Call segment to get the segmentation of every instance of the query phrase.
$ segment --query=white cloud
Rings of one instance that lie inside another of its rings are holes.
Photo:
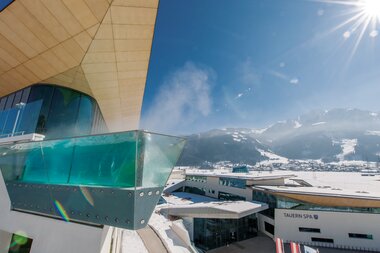
[[[323,9],[319,9],[317,12],[318,17],[319,16],[323,16],[325,11]]]
[[[239,93],[235,98],[236,99],[238,99],[244,95],[243,93]]]
[[[147,112],[142,121],[143,128],[150,130],[164,132],[187,128],[199,118],[209,115],[212,109],[212,98],[210,94],[212,83],[215,75],[213,70],[207,67],[199,66],[191,62],[187,62],[184,66],[180,68],[169,76],[163,84],[153,102]]]

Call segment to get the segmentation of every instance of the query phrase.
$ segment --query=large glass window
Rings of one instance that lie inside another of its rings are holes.
[[[321,238],[313,237],[311,238],[312,242],[316,242],[329,243],[334,243],[334,240],[330,238]]]
[[[228,178],[220,177],[219,179],[219,183],[220,185],[232,187],[245,189],[246,187],[246,180],[239,179],[235,178]]]
[[[349,237],[351,238],[364,239],[368,239],[372,240],[373,239],[373,235],[369,234],[353,233],[349,233]]]
[[[274,229],[275,229],[273,225],[267,222],[264,222],[264,225],[265,231],[273,235],[274,235]]]
[[[200,188],[194,187],[185,186],[184,191],[185,192],[191,193],[199,195],[204,195],[206,194],[206,190],[204,188]]]
[[[252,200],[267,203],[270,208],[261,212],[261,213],[270,217],[274,218],[274,209],[277,208],[288,209],[303,210],[320,211],[343,212],[368,213],[380,213],[380,208],[351,207],[342,207],[324,206],[320,206],[283,197],[277,196],[267,193],[261,191],[253,190]]]
[[[10,109],[12,106],[15,95],[14,93],[12,94],[10,94],[7,99],[5,106],[5,109]]]
[[[62,88],[56,88],[53,95],[52,102],[50,107],[50,111],[46,123],[46,135],[50,138],[57,138],[71,136],[75,135],[75,125],[78,113],[80,98],[80,93],[68,89]]]
[[[8,97],[3,97],[2,99],[1,97],[0,104],[0,111],[4,110],[7,98]]]
[[[0,137],[6,137],[31,133],[37,133],[45,135],[45,139],[87,135],[97,133],[108,133],[104,120],[95,100],[91,97],[74,90],[53,85],[37,84],[18,91],[8,95],[0,99]]]
[[[205,176],[190,175],[186,175],[186,178],[184,178],[188,181],[193,181],[197,182],[206,183],[207,181],[207,177]]]
[[[315,233],[319,233],[321,232],[319,228],[313,228],[303,227],[299,227],[299,232]]]
[[[32,87],[30,93],[29,100],[28,98],[28,103],[35,102],[33,101],[41,100],[43,101],[38,119],[37,126],[35,131],[38,133],[45,134],[46,132],[46,123],[50,109],[52,97],[53,96],[54,88],[50,86],[37,85]]]
[[[16,126],[16,120],[18,113],[19,115],[19,110],[10,109],[6,111],[3,112],[6,112],[6,121],[4,125],[3,132],[2,134],[8,134],[12,133],[14,129]]]
[[[87,135],[91,134],[91,130],[94,117],[94,104],[93,100],[89,97],[82,95],[80,101],[79,109],[77,119],[75,130],[75,135],[79,136],[82,135]]]
[[[14,107],[20,103],[21,101],[23,90],[21,90],[15,93],[15,97],[13,102],[12,107]]]
[[[19,118],[17,124],[17,132],[24,134],[27,134],[36,132],[36,129],[41,109],[42,104],[43,100],[38,100],[33,102],[26,104],[21,108],[20,109],[20,113]]]
[[[233,201],[244,200],[244,201],[246,200],[245,197],[242,197],[237,195],[224,192],[219,192],[218,195],[218,199],[225,200],[229,200]]]
[[[194,242],[196,246],[202,249],[207,250],[227,245],[233,242],[244,240],[257,236],[257,220],[255,215],[251,215],[238,219],[212,219],[194,218],[194,225]]]

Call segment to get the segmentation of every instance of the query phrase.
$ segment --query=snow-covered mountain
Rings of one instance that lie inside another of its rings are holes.
[[[207,161],[209,162],[228,161],[235,163],[241,163],[254,164],[259,161],[267,159],[259,150],[263,150],[268,151],[268,146],[263,144],[253,136],[251,130],[247,129],[222,129],[224,130],[215,129],[204,133],[187,136],[187,142],[182,156],[179,162],[180,165],[199,165]]]
[[[188,142],[180,163],[188,165],[195,165],[207,161],[214,162],[227,160],[233,162],[238,162],[251,164],[268,159],[263,153],[276,155],[292,159],[321,159],[326,162],[348,160],[378,161],[380,156],[380,114],[356,109],[334,109],[327,111],[314,111],[301,116],[296,119],[278,122],[264,129],[230,129],[212,130],[204,133],[188,136]]]

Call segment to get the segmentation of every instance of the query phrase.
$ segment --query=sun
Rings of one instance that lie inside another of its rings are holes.
[[[342,11],[338,16],[345,17],[343,21],[336,25],[331,28],[330,32],[336,32],[340,31],[342,35],[342,39],[349,41],[354,41],[353,46],[349,59],[352,58],[359,47],[360,42],[366,37],[373,40],[378,37],[380,33],[379,29],[380,23],[380,0],[307,0],[312,1],[330,4],[333,5],[339,5],[342,7]]]
[[[378,19],[380,22],[380,0],[362,0],[363,8],[364,13],[369,17],[372,19]]]

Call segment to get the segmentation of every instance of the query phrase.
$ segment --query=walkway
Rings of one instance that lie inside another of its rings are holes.
[[[168,253],[168,252],[160,239],[154,231],[148,226],[147,226],[144,228],[136,231],[142,240],[148,252],[153,253]]]

